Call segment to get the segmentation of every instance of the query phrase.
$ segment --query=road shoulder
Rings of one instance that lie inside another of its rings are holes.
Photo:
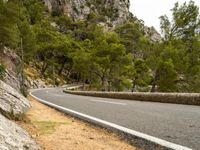
[[[34,99],[30,98],[31,103],[33,108],[27,113],[28,122],[20,122],[19,124],[28,131],[41,147],[48,150],[65,150],[66,148],[69,150],[79,150],[77,149],[86,150],[91,150],[95,149],[98,150],[102,149],[111,150],[115,149],[116,150],[137,150],[135,148],[124,141],[120,139],[120,137],[112,133],[108,133],[108,132],[90,125],[86,123],[65,115],[64,114],[45,105],[40,103]]]

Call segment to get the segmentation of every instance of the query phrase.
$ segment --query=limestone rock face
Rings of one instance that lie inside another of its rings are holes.
[[[0,114],[0,150],[40,150],[40,148],[31,138],[26,131],[13,122],[12,122]]]
[[[24,97],[20,94],[13,88],[2,81],[0,79],[0,111],[4,114],[8,115],[8,118],[10,115],[15,116],[23,114],[31,107],[29,101]]]
[[[120,25],[128,21],[133,19],[142,26],[141,30],[143,30],[146,36],[150,38],[153,42],[157,42],[161,41],[162,37],[160,35],[153,27],[149,27],[145,26],[142,22],[129,11],[130,4],[130,0],[43,0],[46,5],[51,13],[56,14],[60,14],[71,17],[74,21],[81,20],[86,20],[90,14],[94,13],[100,16],[101,16],[101,18],[98,23],[101,27],[102,25],[106,31],[111,30],[112,30],[118,25]]]
[[[145,34],[145,35],[149,37],[150,40],[151,38],[151,41],[156,42],[158,42],[162,40],[162,38],[160,34],[158,33],[154,27],[149,27],[145,26],[143,30],[144,30]]]
[[[127,21],[131,14],[129,11],[129,8],[130,4],[129,0],[104,0],[100,1],[96,0],[44,0],[44,1],[50,12],[56,13],[60,13],[71,17],[75,20],[80,20],[87,19],[88,15],[91,13],[95,13],[100,15],[104,17],[104,22],[113,24],[111,25],[114,26],[115,26],[124,22]]]
[[[20,73],[19,72],[20,67],[21,63],[21,60],[19,56],[12,50],[6,47],[5,47],[1,50],[0,57],[0,62],[2,65],[3,63],[5,67],[6,65],[6,75],[4,81],[8,84],[14,88],[18,91],[20,91],[20,82],[22,79],[22,77]]]

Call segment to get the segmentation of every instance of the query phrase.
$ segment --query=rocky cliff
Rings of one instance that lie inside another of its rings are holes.
[[[14,88],[18,91],[20,91],[20,82],[22,78],[20,71],[21,64],[21,60],[19,56],[12,50],[6,47],[4,47],[4,48],[0,50],[0,64],[3,64],[6,68],[6,75],[4,79],[5,82]]]
[[[24,130],[15,123],[9,120],[0,114],[0,150],[40,150],[40,148],[31,138],[25,130]]]
[[[148,36],[152,41],[156,42],[161,40],[161,37],[159,33],[152,27],[148,27],[143,24],[140,20],[135,17],[133,17],[133,15],[129,10],[130,5],[130,1],[128,0],[44,0],[44,1],[50,12],[54,15],[59,15],[61,14],[70,17],[75,21],[79,20],[83,20],[87,19],[93,14],[97,15],[99,18],[99,22],[98,23],[103,26],[108,30],[112,30],[113,29],[118,25],[122,24],[130,20],[134,20],[138,23],[140,23],[142,27],[141,30],[143,30],[147,37]]]
[[[101,16],[102,23],[111,24],[113,25],[111,26],[115,26],[122,23],[126,21],[130,18],[131,14],[130,15],[129,8],[130,4],[129,0],[44,0],[45,3],[50,11],[51,12],[55,14],[60,14],[60,13],[71,17],[75,20],[80,20],[87,19],[90,14],[94,13],[100,16]]]
[[[13,88],[4,82],[0,80],[0,113],[1,113],[8,117],[12,119],[14,116],[14,118],[23,114],[29,109],[30,109],[30,104],[28,100],[19,93]]]
[[[28,100],[19,93],[13,88],[4,82],[0,80],[0,150],[27,150],[40,150],[40,148],[28,134],[27,132],[20,127],[15,123],[9,120],[10,119],[14,119],[18,120],[22,118],[23,114],[30,108],[30,104]]]
[[[0,150],[28,150],[26,149],[33,150],[40,150],[40,148],[28,134],[28,133],[11,120],[19,120],[23,119],[24,115],[30,108],[31,107],[29,102],[25,97],[21,95],[20,90],[20,86],[21,86],[20,82],[22,77],[20,71],[20,67],[21,61],[19,56],[12,50],[8,48],[4,47],[3,49],[0,49],[0,64],[2,64],[6,67],[6,71],[4,79],[4,81],[0,80]]]

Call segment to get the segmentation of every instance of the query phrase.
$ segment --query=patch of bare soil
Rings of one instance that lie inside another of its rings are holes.
[[[120,139],[117,135],[108,132],[96,127],[91,126],[86,123],[65,115],[62,113],[47,106],[42,104],[31,98],[29,98],[32,105],[32,109],[27,113],[27,117],[29,121],[25,122],[20,122],[19,124],[30,133],[30,134],[43,149],[48,150],[135,150],[137,149],[128,144],[124,141]]]

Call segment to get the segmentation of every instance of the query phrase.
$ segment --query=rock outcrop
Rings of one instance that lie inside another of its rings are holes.
[[[30,108],[30,104],[28,100],[20,94],[13,88],[2,81],[0,79],[0,112],[5,115],[9,118],[11,118],[22,115],[23,114]]]
[[[130,4],[129,0],[81,0],[44,0],[44,1],[50,12],[57,14],[63,14],[71,17],[75,20],[82,20],[87,19],[89,14],[94,13],[102,17],[101,19],[105,21],[101,21],[106,25],[110,24],[114,27],[119,24],[123,23],[129,19],[131,15],[130,11],[129,13],[129,8]]]
[[[51,13],[55,15],[59,15],[61,14],[70,17],[75,21],[80,20],[87,20],[91,14],[95,14],[99,17],[100,17],[98,20],[98,24],[102,26],[107,30],[112,30],[118,25],[120,25],[128,21],[133,20],[141,25],[141,29],[145,34],[149,39],[150,37],[151,41],[156,42],[161,41],[162,38],[160,34],[153,27],[149,27],[145,26],[143,22],[133,15],[129,10],[130,4],[130,0],[43,0],[46,5]]]
[[[12,50],[6,47],[5,47],[1,50],[0,55],[0,63],[4,65],[7,69],[6,71],[6,75],[4,79],[4,81],[18,91],[20,91],[20,82],[22,79],[21,73],[20,72],[21,60],[19,56]]]
[[[154,27],[150,27],[144,26],[144,31],[146,36],[150,39],[152,40],[150,41],[157,42],[158,42],[162,40],[162,38],[160,34],[158,33]]]
[[[0,150],[40,150],[40,148],[31,138],[26,131],[13,122],[9,120],[0,114]]]
[[[28,134],[27,132],[20,127],[15,123],[9,120],[10,119],[20,119],[26,111],[30,108],[30,104],[28,100],[19,93],[13,88],[4,82],[0,80],[0,150],[40,150],[40,148]]]

